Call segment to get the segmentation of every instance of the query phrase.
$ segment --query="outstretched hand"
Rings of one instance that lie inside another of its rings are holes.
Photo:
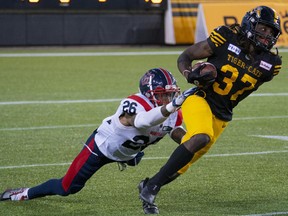
[[[181,106],[188,96],[192,95],[198,90],[200,89],[198,87],[194,87],[189,89],[188,89],[183,92],[177,97],[173,99],[172,104],[174,107],[179,108]]]

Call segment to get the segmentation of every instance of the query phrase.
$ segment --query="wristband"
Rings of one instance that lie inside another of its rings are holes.
[[[166,106],[166,110],[170,113],[172,113],[176,111],[177,107],[174,107],[172,103],[172,102],[168,103]]]

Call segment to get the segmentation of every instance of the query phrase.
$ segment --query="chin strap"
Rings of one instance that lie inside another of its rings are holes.
[[[279,53],[277,46],[275,49],[276,51],[276,55],[280,54]]]
[[[156,108],[157,106],[158,108],[158,104],[157,101],[158,101],[156,97],[155,96],[155,95],[153,91],[152,82],[152,76],[150,76],[149,79],[149,85],[151,97],[150,96],[151,99],[150,100]]]

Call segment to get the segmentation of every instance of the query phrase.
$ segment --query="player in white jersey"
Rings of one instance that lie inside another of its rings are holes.
[[[136,127],[127,126],[121,123],[120,117],[123,113],[123,109],[127,109],[126,113],[132,116],[136,113],[144,113],[148,116],[142,120],[146,120],[148,118],[152,118],[152,113],[157,109],[153,110],[154,106],[149,99],[142,94],[138,93],[122,100],[120,105],[114,115],[109,117],[105,118],[100,126],[97,130],[95,137],[96,143],[100,151],[107,157],[116,161],[125,161],[133,159],[139,152],[149,145],[157,142],[174,129],[181,126],[182,120],[181,112],[175,112],[169,115],[169,117],[163,122],[162,118],[158,119],[161,121],[161,125],[158,124],[154,126],[152,125],[148,127],[144,125],[139,125]]]
[[[175,141],[180,144],[182,138],[186,132],[181,125],[182,123],[182,116],[179,108],[187,97],[195,92],[195,88],[188,89],[181,94],[175,79],[169,71],[161,68],[155,68],[146,72],[140,80],[139,89],[141,92],[130,96],[122,100],[115,114],[104,119],[102,123],[92,134],[85,143],[83,148],[72,163],[64,177],[57,179],[51,179],[37,186],[29,188],[19,188],[4,191],[0,196],[0,200],[11,200],[15,201],[32,199],[52,195],[67,196],[79,192],[84,186],[90,177],[104,165],[113,162],[133,166],[137,165],[140,161],[144,154],[142,150],[151,144],[155,144],[167,134]],[[158,211],[157,207],[147,206],[147,210]],[[146,202],[142,205],[149,205]]]

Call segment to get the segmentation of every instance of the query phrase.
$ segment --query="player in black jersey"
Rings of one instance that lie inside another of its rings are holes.
[[[276,44],[277,40],[281,33],[280,23],[280,19],[276,12],[271,8],[264,6],[259,6],[248,12],[243,18],[241,25],[237,24],[230,26],[221,26],[213,30],[208,38],[187,48],[178,58],[178,68],[189,83],[195,83],[195,78],[202,87],[201,94],[188,97],[182,106],[183,119],[186,126],[187,132],[183,138],[180,146],[176,148],[165,165],[160,170],[157,174],[140,182],[139,186],[140,198],[143,202],[154,204],[155,198],[160,189],[165,183],[171,181],[184,172],[197,160],[206,153],[215,142],[226,127],[228,122],[232,120],[233,108],[241,101],[253,92],[257,90],[262,84],[271,80],[280,72],[282,62],[277,50],[275,54],[269,50]],[[207,61],[215,65],[217,69],[217,76],[214,82],[207,82],[206,77],[201,77],[196,69],[192,70],[191,64],[194,60],[207,59]]]

